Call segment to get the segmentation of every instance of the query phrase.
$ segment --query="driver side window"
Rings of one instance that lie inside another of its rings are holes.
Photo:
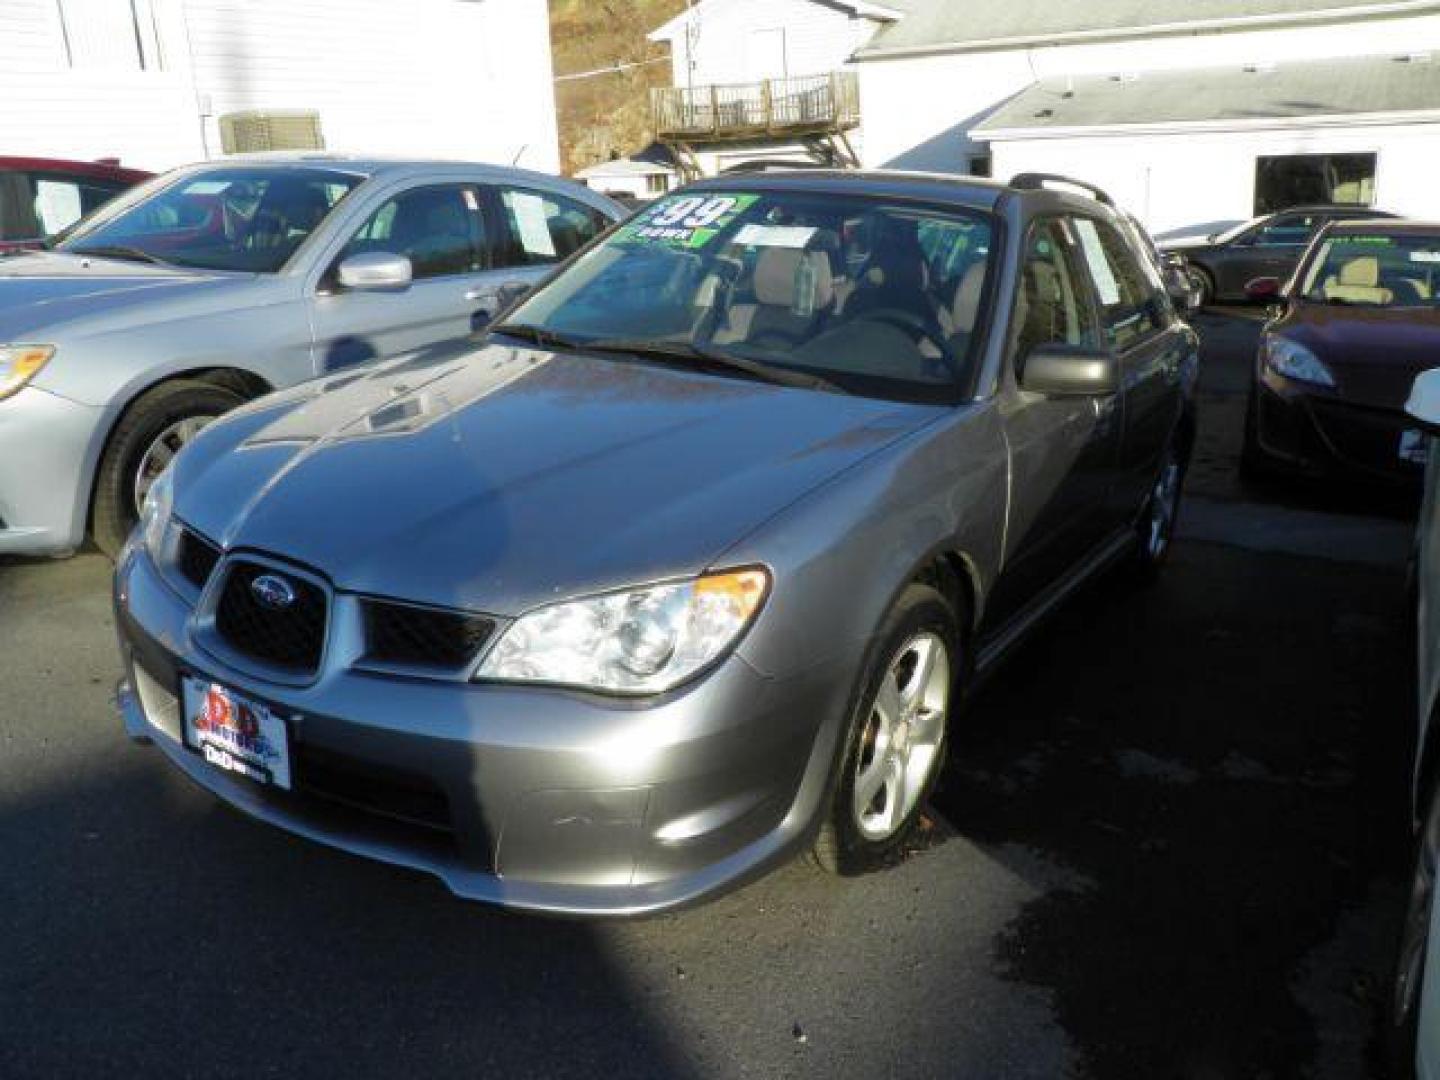
[[[409,189],[386,202],[363,223],[336,259],[336,264],[353,255],[370,252],[384,252],[409,257],[414,280],[482,270],[489,265],[485,226],[477,190],[470,185],[444,184]]]
[[[1079,275],[1070,223],[1057,218],[1038,219],[1030,229],[1012,317],[1012,350],[1017,374],[1023,371],[1025,360],[1036,348],[1047,345],[1095,347],[1098,343],[1098,333],[1093,307]]]

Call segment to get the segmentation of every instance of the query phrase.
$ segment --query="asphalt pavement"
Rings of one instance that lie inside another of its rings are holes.
[[[110,702],[117,672],[104,559],[91,553],[66,561],[0,562],[0,1076],[452,1076],[1136,1078],[1351,1078],[1372,1075],[1373,1036],[1400,906],[1413,669],[1402,581],[1412,507],[1318,489],[1246,490],[1234,477],[1245,383],[1257,325],[1253,312],[1205,315],[1201,439],[1173,563],[1151,588],[1109,578],[1088,586],[980,691],[958,729],[924,843],[892,871],[836,882],[799,863],[702,908],[631,923],[578,923],[518,916],[455,900],[430,878],[351,858],[252,823],[221,806],[121,734]]]

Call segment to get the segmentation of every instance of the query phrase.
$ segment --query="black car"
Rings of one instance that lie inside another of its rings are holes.
[[[1254,219],[1202,239],[1173,240],[1159,244],[1163,253],[1183,257],[1202,303],[1245,299],[1247,283],[1261,277],[1288,278],[1316,233],[1331,221],[1396,217],[1388,212],[1353,206],[1318,205],[1291,208]]]
[[[1255,279],[1248,290],[1250,298],[1280,303],[1261,335],[1246,419],[1242,466],[1251,477],[1283,472],[1329,475],[1418,485],[1426,452],[1425,439],[1403,409],[1415,375],[1435,366],[1440,352],[1440,224],[1375,219],[1332,223],[1320,233],[1287,286],[1274,276]]]

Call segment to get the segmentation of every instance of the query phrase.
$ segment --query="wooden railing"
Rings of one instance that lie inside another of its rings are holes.
[[[760,83],[652,89],[651,93],[652,117],[659,138],[722,139],[778,134],[849,130],[859,124],[858,80],[853,72],[834,72],[826,75],[765,81]]]

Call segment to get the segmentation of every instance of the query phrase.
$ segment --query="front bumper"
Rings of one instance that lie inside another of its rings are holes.
[[[1401,411],[1355,404],[1333,394],[1312,392],[1302,385],[1268,372],[1255,385],[1255,435],[1260,448],[1270,459],[1297,472],[1417,486],[1423,477],[1424,465],[1403,459],[1399,454],[1402,434],[1418,426]]]
[[[309,688],[280,687],[231,668],[194,645],[190,632],[190,606],[161,579],[148,557],[132,549],[122,557],[116,580],[117,623],[126,675],[118,700],[127,734],[157,746],[192,780],[253,817],[346,851],[435,874],[457,895],[518,908],[568,914],[619,915],[647,913],[688,903],[749,879],[791,856],[811,836],[831,770],[844,703],[839,672],[826,666],[793,679],[768,678],[734,655],[698,684],[641,703],[551,689],[465,684],[347,670],[327,671]],[[220,682],[289,716],[294,790],[269,788],[212,767],[181,740],[177,700],[182,673]]]
[[[34,387],[27,387],[0,403],[0,554],[39,555],[72,551],[83,539],[90,464],[90,448],[102,417],[101,411]]]

